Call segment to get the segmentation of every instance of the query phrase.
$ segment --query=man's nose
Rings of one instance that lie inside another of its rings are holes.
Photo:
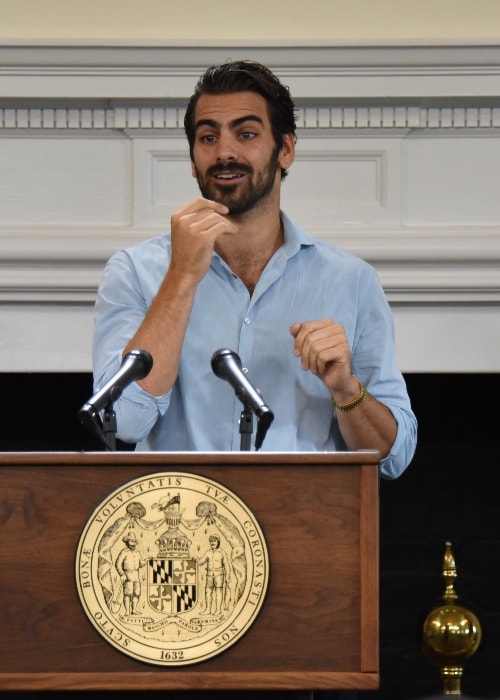
[[[218,161],[225,162],[231,160],[235,160],[237,157],[237,150],[235,140],[233,136],[229,134],[225,133],[221,133],[218,140],[217,145],[217,157]]]

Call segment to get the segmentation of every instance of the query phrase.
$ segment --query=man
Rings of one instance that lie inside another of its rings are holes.
[[[231,580],[231,568],[227,557],[223,549],[220,548],[220,537],[217,535],[210,535],[209,540],[210,548],[199,561],[199,566],[206,568],[205,600],[200,612],[217,615],[222,612],[224,596],[224,585],[229,587]]]
[[[185,129],[190,148],[191,166],[202,195],[172,215],[170,232],[114,255],[107,265],[98,293],[94,350],[95,386],[100,387],[118,370],[124,353],[142,347],[153,355],[154,365],[147,377],[127,388],[115,405],[119,438],[144,450],[238,450],[240,443],[238,423],[242,407],[229,386],[211,371],[212,352],[223,347],[237,352],[254,385],[261,390],[276,416],[264,439],[264,451],[322,451],[376,449],[381,452],[381,474],[389,479],[399,476],[411,461],[415,450],[417,426],[401,373],[396,364],[392,316],[374,269],[365,262],[311,236],[290,220],[280,208],[280,185],[295,157],[295,108],[288,89],[265,67],[255,62],[239,61],[209,68],[200,80],[186,110]]]
[[[121,539],[127,546],[121,550],[115,562],[115,566],[122,580],[123,588],[123,602],[127,616],[134,615],[137,613],[137,605],[139,601],[141,592],[141,585],[139,573],[140,569],[146,565],[146,561],[136,548],[138,543],[135,533],[130,532]]]

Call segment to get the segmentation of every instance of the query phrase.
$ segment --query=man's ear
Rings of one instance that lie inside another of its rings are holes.
[[[295,138],[293,134],[290,133],[283,136],[283,145],[280,151],[279,161],[280,167],[286,170],[290,167],[294,160],[295,154]]]

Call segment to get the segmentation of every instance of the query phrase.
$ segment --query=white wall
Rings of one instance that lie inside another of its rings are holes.
[[[500,150],[500,44],[347,44],[340,46],[297,45],[200,46],[179,42],[178,46],[38,42],[23,46],[13,43],[0,49],[0,371],[89,371],[93,300],[104,262],[115,249],[155,234],[168,226],[170,214],[196,193],[189,166],[182,124],[184,104],[204,67],[230,57],[257,58],[272,67],[291,88],[299,110],[298,157],[283,187],[284,208],[314,233],[364,257],[376,266],[394,311],[401,365],[405,371],[500,371],[500,200],[498,193]]]
[[[291,3],[287,0],[254,0],[249,4],[237,4],[228,0],[192,0],[188,3],[177,3],[160,0],[89,0],[84,2],[70,0],[2,0],[0,40],[105,40],[189,42],[196,46],[203,42],[284,42],[295,45],[310,41],[315,42],[413,40],[491,40],[500,37],[500,3],[496,0],[351,0],[310,0],[300,3]]]

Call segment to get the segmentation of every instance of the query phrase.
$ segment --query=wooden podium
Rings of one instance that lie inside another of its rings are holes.
[[[59,453],[0,453],[0,531],[2,543],[0,657],[0,690],[50,691],[54,690],[203,691],[231,690],[296,691],[347,689],[372,690],[379,686],[378,650],[379,500],[378,452],[366,451],[345,453],[139,453],[131,452]],[[241,639],[226,651],[206,661],[177,668],[164,668],[144,663],[122,653],[97,633],[83,610],[75,581],[75,555],[83,528],[97,505],[119,486],[144,475],[164,472],[179,472],[204,476],[220,483],[239,495],[258,520],[269,549],[270,575],[266,598],[254,623]]]

